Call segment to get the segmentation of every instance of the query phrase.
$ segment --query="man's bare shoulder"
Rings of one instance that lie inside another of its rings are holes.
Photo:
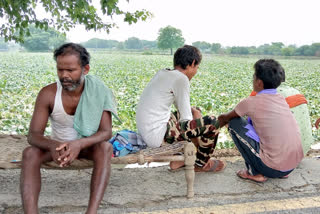
[[[38,95],[38,99],[40,102],[44,102],[50,104],[54,103],[56,93],[57,89],[57,83],[53,83],[46,86],[41,89]]]
[[[46,95],[46,96],[51,95],[55,95],[57,88],[57,83],[54,83],[50,84],[42,88],[39,93],[40,95],[40,93]]]

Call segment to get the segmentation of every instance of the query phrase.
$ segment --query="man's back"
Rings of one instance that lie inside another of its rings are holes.
[[[177,70],[159,70],[148,84],[141,95],[139,103],[138,103],[136,116],[137,126],[139,132],[149,147],[159,147],[161,144],[166,131],[167,122],[169,121],[171,109],[171,105],[175,104],[180,113],[182,120],[192,120],[192,117],[190,103],[190,84],[187,76]]]
[[[290,109],[294,116],[297,122],[300,129],[301,136],[301,140],[303,148],[304,154],[306,154],[309,150],[314,141],[312,134],[312,129],[310,119],[309,112],[307,104],[302,104],[297,106]],[[278,87],[278,92],[285,97],[286,97],[293,95],[299,94],[301,93],[297,90],[293,88],[286,85],[281,84],[279,88]]]
[[[278,170],[288,170],[296,167],[297,163],[299,163],[303,156],[301,144],[299,128],[284,98],[279,94],[257,94],[259,95],[249,97],[241,101],[235,108],[235,110],[239,116],[247,115],[252,119],[253,125],[260,139],[260,156],[262,161],[269,167]]]

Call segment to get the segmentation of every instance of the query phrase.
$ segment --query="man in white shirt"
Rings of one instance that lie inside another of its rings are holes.
[[[166,69],[158,71],[145,88],[141,96],[137,107],[136,120],[138,130],[143,139],[149,147],[160,147],[163,142],[172,143],[176,141],[188,140],[193,142],[197,148],[196,171],[208,171],[215,172],[224,169],[226,163],[216,160],[210,160],[217,142],[218,132],[215,127],[217,119],[213,116],[208,116],[202,117],[200,109],[196,108],[190,106],[190,81],[196,73],[202,58],[200,51],[196,47],[185,45],[177,50],[174,55],[174,70]],[[171,169],[176,169],[183,166],[184,162],[170,162]],[[171,114],[171,107],[173,103],[178,111]]]

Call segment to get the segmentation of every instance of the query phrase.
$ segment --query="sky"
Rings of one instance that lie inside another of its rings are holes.
[[[78,26],[67,33],[67,38],[73,42],[83,42],[92,38],[111,39],[120,41],[124,41],[130,37],[135,37],[146,40],[157,40],[159,29],[170,25],[181,30],[187,44],[191,44],[196,41],[205,41],[211,43],[219,43],[225,46],[258,46],[264,44],[271,44],[271,42],[282,42],[286,45],[294,44],[298,46],[305,45],[309,45],[315,42],[320,42],[320,15],[319,17],[320,0],[129,0],[129,4],[126,0],[119,0],[121,9],[133,11],[141,9],[145,9],[153,13],[154,17],[144,22],[141,21],[136,24],[129,25],[123,22],[121,17],[115,17],[114,20],[118,25],[118,29],[112,29],[109,34],[102,32],[86,31],[84,27]],[[98,0],[93,0],[94,5],[100,6]]]

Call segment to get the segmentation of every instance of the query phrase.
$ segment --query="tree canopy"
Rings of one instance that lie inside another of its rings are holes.
[[[103,15],[99,15],[97,8],[93,7],[92,0],[2,0],[0,3],[0,18],[5,18],[7,22],[1,25],[0,36],[5,38],[6,41],[10,41],[23,42],[25,37],[30,35],[30,31],[28,27],[30,24],[34,24],[36,28],[47,30],[50,26],[51,27],[61,32],[65,32],[74,27],[77,23],[85,26],[86,30],[103,30],[109,33],[109,30],[117,25],[113,22],[107,22],[103,20],[103,17],[112,17],[116,15],[124,16],[123,20],[130,24],[135,23],[140,20],[145,20],[153,15],[151,13],[145,10],[138,10],[134,12],[123,11],[118,6],[119,0],[100,0],[100,8]],[[42,6],[50,18],[39,18],[35,11],[37,6]]]
[[[82,43],[83,46],[87,48],[104,49],[109,49],[116,48],[118,46],[119,42],[115,40],[107,40],[96,38],[94,38]]]
[[[221,48],[222,47],[220,43],[212,43],[211,47],[211,51],[215,53],[218,53]]]
[[[124,43],[125,48],[128,49],[142,49],[142,45],[141,40],[135,37],[131,37],[127,39]]]
[[[196,47],[202,51],[205,51],[211,48],[211,44],[207,42],[203,41],[195,41],[197,42],[193,42],[192,45]]]
[[[66,39],[65,35],[59,32],[52,28],[49,28],[47,31],[36,28],[35,27],[34,25],[30,25],[29,28],[30,36],[25,38],[25,42],[21,44],[23,47],[29,51],[33,52],[38,51],[47,51],[52,50],[58,47],[63,44],[66,40]]]
[[[168,27],[162,28],[159,30],[158,43],[158,47],[161,49],[170,49],[171,51],[171,56],[173,53],[172,49],[175,48],[177,48],[183,45],[185,41],[185,40],[182,35],[182,33],[180,29],[177,29],[171,26],[166,26]]]

